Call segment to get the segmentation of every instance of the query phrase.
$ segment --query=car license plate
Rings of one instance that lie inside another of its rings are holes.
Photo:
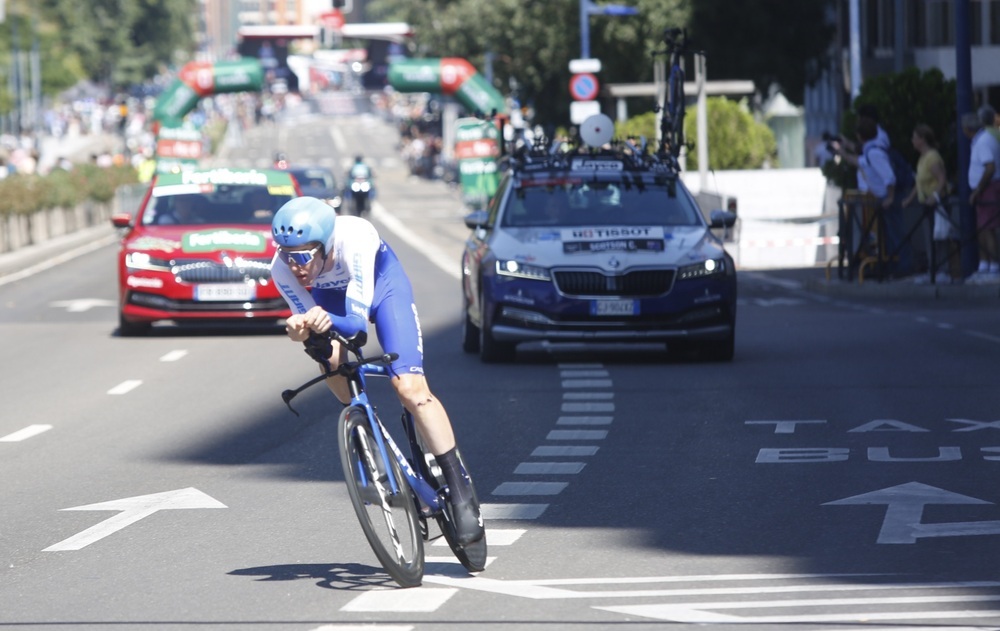
[[[227,283],[225,284],[204,284],[196,285],[194,289],[194,299],[197,301],[246,301],[255,299],[255,286],[243,283]]]
[[[638,301],[632,300],[596,300],[591,303],[590,315],[601,316],[629,316],[639,314]]]

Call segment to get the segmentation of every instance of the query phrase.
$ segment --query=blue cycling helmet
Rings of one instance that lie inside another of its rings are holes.
[[[332,207],[322,200],[312,197],[305,196],[292,199],[284,204],[275,214],[272,221],[272,232],[274,240],[279,246],[297,247],[313,242],[320,242],[328,255],[333,249],[336,212]]]

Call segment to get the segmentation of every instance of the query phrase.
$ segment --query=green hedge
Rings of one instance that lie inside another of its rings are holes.
[[[101,167],[90,164],[79,164],[70,171],[57,169],[46,175],[13,175],[0,180],[0,215],[29,214],[52,208],[72,208],[88,200],[107,204],[113,199],[116,189],[121,186],[138,182],[136,170],[130,165],[123,166]]]

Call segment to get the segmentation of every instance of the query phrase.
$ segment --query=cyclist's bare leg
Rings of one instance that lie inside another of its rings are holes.
[[[431,392],[424,375],[404,374],[391,379],[397,394],[404,406],[413,417],[416,426],[432,454],[434,454],[449,486],[456,537],[461,545],[469,545],[484,538],[485,531],[481,513],[475,498],[471,480],[462,467],[458,458],[453,428],[443,405]]]
[[[455,439],[451,423],[443,405],[431,392],[425,376],[414,374],[404,374],[392,378],[392,383],[401,402],[413,417],[416,426],[432,454],[437,455],[447,452],[455,446]]]

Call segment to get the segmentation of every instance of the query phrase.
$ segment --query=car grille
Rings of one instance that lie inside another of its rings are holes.
[[[668,269],[630,271],[624,274],[610,275],[595,271],[554,271],[553,276],[558,290],[563,294],[569,296],[657,296],[665,294],[670,290],[675,274],[674,270]]]
[[[238,258],[226,258],[224,262],[212,260],[186,260],[177,263],[172,267],[172,271],[178,281],[189,283],[221,283],[255,281],[266,280],[270,278],[271,259],[246,259]]]

